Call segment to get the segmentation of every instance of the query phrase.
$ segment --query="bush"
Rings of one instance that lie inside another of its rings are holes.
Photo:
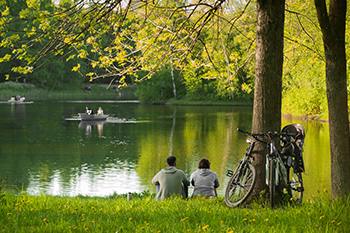
[[[62,90],[76,86],[80,86],[84,79],[79,73],[71,71],[71,67],[74,65],[70,65],[59,60],[50,60],[38,70],[29,75],[30,76],[29,80],[34,84],[39,87],[44,87],[51,90]]]
[[[174,98],[173,85],[171,74],[169,69],[164,68],[152,76],[152,78],[143,81],[137,84],[135,94],[139,100],[146,102],[153,102],[162,101]],[[179,72],[174,72],[176,89],[177,91],[177,97],[180,98],[184,93],[181,86],[181,81],[182,77],[177,73]]]
[[[19,92],[25,90],[31,90],[35,89],[35,86],[32,84],[26,84],[17,82],[7,81],[8,82],[0,83],[0,90],[5,91],[17,91]]]

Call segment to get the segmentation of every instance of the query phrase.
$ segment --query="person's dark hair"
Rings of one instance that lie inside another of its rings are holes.
[[[174,156],[169,156],[167,159],[167,164],[170,166],[174,166],[176,162],[176,157]]]
[[[205,159],[201,159],[199,163],[198,168],[208,168],[209,169],[210,168],[210,164],[209,160],[204,158]]]

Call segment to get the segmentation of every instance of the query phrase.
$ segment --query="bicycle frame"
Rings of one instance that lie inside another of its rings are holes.
[[[230,177],[232,177],[232,176],[237,170],[241,169],[241,167],[249,161],[252,163],[253,163],[254,159],[255,158],[251,155],[255,144],[256,142],[256,140],[252,140],[249,138],[247,138],[246,142],[250,143],[249,144],[248,148],[247,148],[245,153],[243,157],[240,161],[238,166],[236,167],[235,171],[229,170],[227,170],[226,175]]]
[[[252,156],[252,152],[256,142],[258,142],[254,139],[248,138],[246,140],[249,144],[248,148],[246,150],[245,157],[244,155],[243,162],[249,161],[248,160],[251,162],[255,161],[254,160],[254,157]]]
[[[284,164],[282,159],[277,149],[273,140],[271,140],[268,145],[269,151],[269,152],[266,156],[266,185],[270,186],[269,182],[270,166],[271,159],[275,161],[275,171],[271,171],[275,173],[275,186],[279,185],[281,180],[283,182],[282,184],[284,188],[288,188],[288,174],[287,169]]]

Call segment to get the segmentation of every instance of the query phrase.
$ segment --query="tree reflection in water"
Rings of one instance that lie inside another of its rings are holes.
[[[103,109],[114,116],[103,122],[90,122],[86,123],[72,117],[68,120],[63,116],[71,116],[85,108],[86,102],[58,102],[54,105],[50,102],[43,102],[24,106],[25,108],[17,109],[9,105],[3,105],[0,114],[0,180],[6,180],[8,186],[36,193],[42,191],[50,194],[103,196],[115,193],[138,192],[145,190],[155,191],[150,179],[165,165],[166,156],[171,155],[177,156],[179,169],[183,170],[188,176],[197,169],[200,158],[208,158],[211,162],[211,167],[219,176],[221,186],[218,190],[219,196],[223,194],[228,179],[225,175],[226,170],[234,168],[246,149],[245,137],[237,133],[236,128],[250,130],[251,126],[252,111],[251,107],[214,106],[166,106],[108,102],[103,104]],[[307,174],[304,178],[306,196],[317,194],[317,190],[330,189],[330,170],[328,125],[323,123],[283,118],[284,125],[294,122],[302,123],[306,130],[305,162]],[[93,102],[88,105],[95,109],[102,103]]]

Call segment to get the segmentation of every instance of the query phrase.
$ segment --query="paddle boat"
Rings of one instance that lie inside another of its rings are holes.
[[[12,96],[10,100],[8,100],[8,103],[22,104],[25,103],[34,103],[32,102],[25,102],[25,97],[22,97],[18,95],[16,96]]]
[[[102,121],[106,120],[109,116],[110,115],[103,115],[105,114],[101,115],[95,114],[79,113],[79,118],[80,116],[81,121]]]

